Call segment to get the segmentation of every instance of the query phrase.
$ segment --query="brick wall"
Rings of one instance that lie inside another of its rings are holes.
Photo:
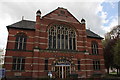
[[[39,16],[36,17],[36,23],[35,30],[18,29],[14,28],[9,28],[9,33],[7,47],[6,55],[5,59],[6,77],[12,77],[18,75],[24,77],[31,77],[38,78],[43,76],[47,76],[48,71],[53,71],[53,75],[55,73],[53,69],[54,65],[53,66],[54,61],[55,61],[61,58],[65,58],[69,60],[73,63],[73,69],[72,73],[75,73],[79,75],[79,77],[90,77],[93,73],[97,72],[104,73],[104,61],[103,56],[102,43],[100,39],[92,38],[87,37],[86,32],[86,28],[85,24],[82,24],[77,21],[75,20],[77,19],[72,19],[70,14],[65,14],[69,17],[66,19],[65,17],[65,20],[61,20],[51,19],[50,15],[45,16],[45,17],[42,18]],[[64,24],[69,26],[72,28],[76,31],[76,45],[77,51],[65,51],[47,50],[48,48],[48,29],[54,24]],[[15,48],[15,42],[16,38],[15,35],[20,32],[22,32],[26,34],[27,36],[27,41],[26,50],[24,51],[16,51]],[[13,71],[12,68],[13,56],[21,56],[25,57],[25,70],[23,71]],[[98,42],[98,45],[99,55],[92,55],[91,46],[91,42],[94,41]],[[100,60],[101,66],[100,64],[101,70],[97,71],[94,71],[93,68],[93,60],[96,59]],[[43,60],[48,59],[48,69],[46,72],[44,69],[45,64]],[[80,70],[77,69],[77,61],[80,60]],[[59,17],[55,16],[55,18],[62,19],[62,17]],[[89,52],[89,54],[85,54],[85,50]],[[58,13],[59,12],[55,11],[54,15]],[[51,15],[52,17],[53,15],[53,14]]]

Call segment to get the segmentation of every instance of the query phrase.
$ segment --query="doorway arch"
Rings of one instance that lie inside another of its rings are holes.
[[[66,59],[67,58],[61,58],[63,59],[59,59],[55,61],[54,65],[55,73],[55,77],[58,78],[66,78],[70,75],[68,74],[71,74],[71,61]]]

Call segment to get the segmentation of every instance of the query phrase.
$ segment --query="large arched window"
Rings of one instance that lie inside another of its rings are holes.
[[[98,43],[95,41],[94,40],[91,44],[92,50],[92,54],[94,55],[98,55]]]
[[[20,50],[26,50],[26,44],[27,36],[23,33],[18,33],[16,36],[16,38],[15,49]]]
[[[75,30],[71,29],[69,26],[61,25],[55,25],[51,26],[48,32],[49,36],[49,49],[63,49],[76,50],[76,35]]]

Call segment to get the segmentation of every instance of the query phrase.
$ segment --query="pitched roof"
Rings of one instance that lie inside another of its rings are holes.
[[[15,23],[11,25],[7,26],[7,28],[12,28],[25,29],[35,30],[35,21],[22,20],[20,21]],[[87,29],[86,28],[87,37],[100,39],[104,39],[95,33]]]
[[[87,37],[93,38],[104,39],[101,37],[97,34],[93,32],[88,29],[86,29]]]
[[[7,26],[7,28],[11,27],[9,28],[14,28],[27,29],[35,29],[35,21],[23,20],[20,21],[15,23]]]
[[[64,21],[77,23],[81,23],[66,9],[61,7],[60,7],[58,7],[58,8],[47,14],[42,17],[43,18],[56,19],[54,20]]]

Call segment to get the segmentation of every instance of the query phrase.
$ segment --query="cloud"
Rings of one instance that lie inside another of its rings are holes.
[[[72,0],[33,0],[35,1],[31,0],[27,1],[29,0],[9,0],[11,1],[7,0],[1,0],[1,2],[102,2],[106,0],[83,0],[85,1],[81,0],[74,0],[76,1]]]
[[[0,0],[0,2],[118,2],[120,0],[74,0],[76,1],[72,0],[28,0],[30,1],[26,0]]]
[[[107,16],[108,13],[103,11],[101,11],[101,16],[100,17],[102,18],[102,22],[105,23],[109,22],[106,20]]]
[[[109,25],[107,26],[102,26],[102,27],[106,32],[110,32],[110,30],[114,27],[118,25],[118,16],[114,16],[116,17],[112,18],[112,20],[111,20]]]
[[[107,23],[107,20],[105,20],[107,15],[107,13],[105,12],[103,12],[103,6],[101,6],[101,3],[105,1],[106,0],[85,0],[83,3],[83,0],[75,0],[77,1],[69,0],[34,0],[34,2],[31,0],[27,1],[29,0],[10,0],[12,1],[6,0],[0,0],[0,23],[1,21],[0,26],[2,32],[1,33],[1,34],[5,34],[5,36],[1,35],[0,35],[2,38],[7,36],[7,31],[5,27],[6,26],[14,23],[21,20],[23,15],[25,19],[27,19],[35,21],[36,12],[39,8],[41,10],[42,14],[42,16],[54,10],[58,7],[62,7],[68,9],[79,21],[83,18],[85,18],[86,22],[86,27],[91,29],[94,32],[99,34],[103,36],[106,30],[103,26],[102,28],[103,23]],[[2,42],[3,40],[4,39],[0,39],[1,44],[2,46],[6,44],[6,37],[4,42]],[[98,12],[101,12],[101,16],[98,15]]]

